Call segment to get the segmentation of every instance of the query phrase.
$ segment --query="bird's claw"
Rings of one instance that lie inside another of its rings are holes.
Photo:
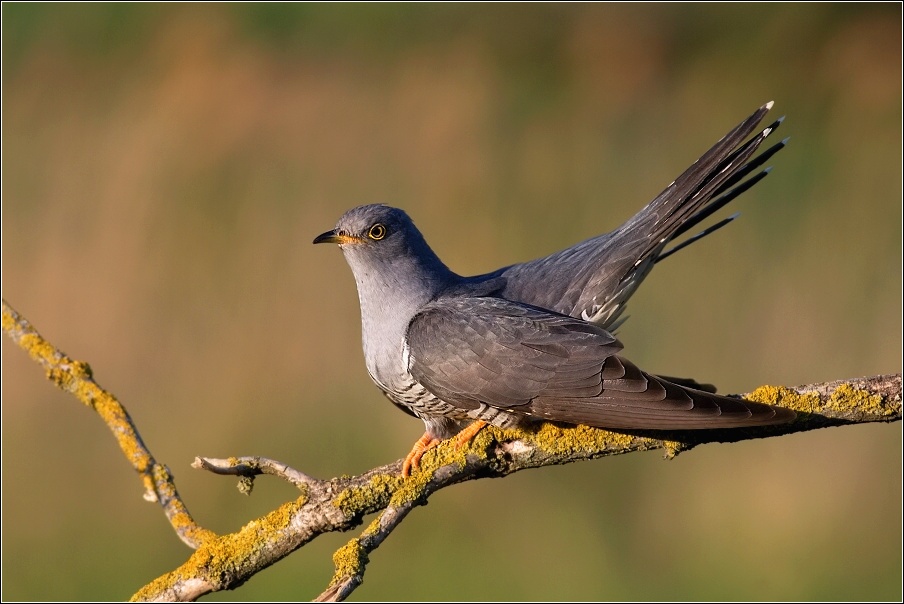
[[[440,444],[441,440],[434,437],[426,432],[414,445],[409,453],[404,460],[401,471],[403,478],[408,478],[413,470],[418,470],[421,459],[426,452]],[[459,450],[468,445],[478,432],[484,428],[487,424],[485,421],[477,420],[465,428],[454,437],[455,443],[455,447]]]
[[[426,432],[414,445],[411,450],[403,461],[402,472],[403,479],[410,476],[412,468],[415,470],[419,469],[420,460],[427,451],[437,446],[441,441]]]

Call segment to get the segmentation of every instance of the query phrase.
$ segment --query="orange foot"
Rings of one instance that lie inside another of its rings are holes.
[[[437,446],[442,441],[426,433],[416,442],[403,462],[402,471],[402,475],[405,479],[410,476],[412,469],[417,470],[421,459],[427,451]],[[467,445],[487,423],[481,420],[477,420],[460,432],[455,437],[455,445],[458,450]]]
[[[416,442],[411,450],[404,460],[402,468],[402,476],[405,478],[409,477],[412,469],[419,470],[419,462],[425,452],[437,446],[442,441],[425,432],[423,436]]]
[[[482,420],[478,420],[465,428],[455,436],[456,448],[459,449],[469,444],[472,439],[488,424]]]

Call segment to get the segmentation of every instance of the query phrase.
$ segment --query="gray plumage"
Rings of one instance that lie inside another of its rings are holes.
[[[355,277],[361,310],[364,353],[369,374],[391,401],[426,424],[425,442],[450,437],[477,420],[506,428],[533,420],[551,420],[607,428],[640,430],[725,428],[773,424],[792,420],[794,412],[693,389],[644,372],[620,355],[623,346],[612,334],[627,301],[655,263],[687,243],[667,246],[763,177],[768,170],[753,173],[787,141],[781,142],[754,157],[762,142],[780,125],[780,119],[745,142],[771,107],[769,102],[730,132],[634,217],[613,232],[598,236],[549,256],[474,277],[462,277],[449,270],[436,255],[404,211],[380,204],[354,208],[341,217],[335,229],[317,237],[313,243],[338,242]],[[728,218],[686,241],[694,241],[732,220]]]

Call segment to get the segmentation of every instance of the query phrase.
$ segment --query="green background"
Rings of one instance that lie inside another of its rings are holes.
[[[774,98],[773,116],[788,115],[778,137],[793,136],[768,178],[731,205],[742,219],[659,265],[629,305],[630,319],[619,332],[628,357],[647,370],[717,383],[722,392],[745,392],[765,383],[791,385],[901,371],[901,5],[40,5],[2,4],[3,296],[57,346],[92,365],[97,380],[123,400],[157,459],[170,466],[189,508],[205,527],[227,533],[297,495],[278,479],[260,478],[250,499],[239,495],[232,480],[189,469],[193,456],[267,455],[321,478],[360,472],[403,456],[422,431],[421,423],[400,413],[371,384],[364,368],[354,281],[337,248],[310,245],[350,206],[381,201],[406,208],[449,267],[469,275],[548,253],[620,225],[754,108]],[[669,462],[649,452],[451,487],[415,511],[374,555],[355,599],[460,600],[898,600],[901,593],[901,424],[837,428],[771,440],[702,447]],[[3,337],[3,599],[119,600],[185,560],[188,555],[156,506],[141,500],[141,485],[98,418],[45,380],[39,368]],[[238,589],[208,599],[297,600],[318,595],[332,575],[331,553],[357,533],[323,536]]]

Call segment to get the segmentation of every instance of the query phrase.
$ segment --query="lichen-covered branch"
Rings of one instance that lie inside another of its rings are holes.
[[[478,435],[469,451],[460,453],[449,441],[424,457],[421,471],[393,495],[381,515],[358,537],[353,539],[334,554],[336,571],[330,584],[317,601],[343,601],[362,581],[369,553],[377,547],[414,506],[425,503],[428,495],[445,486],[475,478],[504,476],[525,469],[561,464],[606,456],[660,448],[670,457],[704,443],[737,441],[775,436],[833,426],[871,422],[900,422],[902,415],[902,374],[877,376],[790,388],[765,386],[741,397],[794,409],[799,415],[792,423],[758,428],[677,432],[649,435],[616,433],[583,426],[562,426],[543,424],[534,432],[510,431],[488,428]],[[363,489],[356,494],[360,497],[365,493]]]
[[[277,475],[298,487],[303,495],[230,534],[218,536],[197,526],[190,518],[165,467],[153,461],[122,405],[94,382],[87,364],[74,361],[45,341],[29,324],[3,302],[3,329],[46,369],[49,379],[93,408],[104,418],[151,494],[161,504],[182,539],[197,549],[184,564],[143,587],[132,600],[193,600],[209,592],[238,587],[254,575],[323,533],[349,530],[360,525],[366,515],[380,512],[364,531],[334,554],[336,571],[328,588],[316,599],[323,601],[342,601],[361,584],[369,556],[416,506],[423,505],[436,490],[467,480],[503,476],[526,469],[653,449],[663,449],[668,457],[709,442],[728,442],[769,437],[846,424],[900,421],[902,416],[901,374],[885,375],[790,388],[765,386],[743,397],[793,409],[799,414],[792,423],[757,428],[676,432],[619,433],[581,426],[541,424],[534,430],[502,430],[490,427],[481,431],[467,448],[458,448],[449,441],[426,453],[419,470],[408,479],[400,478],[401,460],[354,477],[318,480],[273,460],[262,458],[197,459],[195,467],[248,480],[259,474]]]
[[[172,476],[167,467],[157,462],[145,445],[126,410],[113,395],[102,388],[94,381],[91,369],[86,362],[73,360],[42,337],[30,324],[3,300],[2,305],[2,329],[45,370],[47,377],[61,389],[70,393],[98,413],[113,434],[125,456],[140,476],[145,489],[145,500],[158,502],[181,540],[191,547],[195,548],[213,534],[195,523],[177,491]]]

